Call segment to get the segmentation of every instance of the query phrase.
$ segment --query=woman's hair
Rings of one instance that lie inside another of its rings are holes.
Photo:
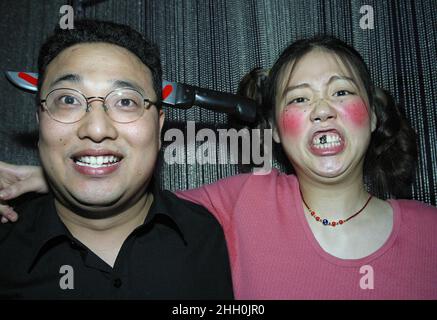
[[[263,94],[262,90],[264,89],[266,80],[268,79],[269,71],[268,69],[263,69],[259,67],[253,69],[240,80],[237,93],[239,95],[247,97],[256,101],[259,106],[262,102]]]
[[[311,51],[315,49],[320,49],[334,54],[349,69],[365,90],[370,107],[375,112],[377,119],[376,128],[372,134],[370,143],[365,157],[364,172],[365,181],[369,188],[381,197],[391,196],[398,197],[407,196],[408,187],[413,179],[417,158],[417,151],[416,134],[388,92],[373,86],[369,70],[361,55],[352,47],[340,40],[331,36],[320,35],[315,37],[296,41],[285,49],[275,63],[270,71],[266,89],[261,90],[264,94],[261,102],[262,118],[259,122],[264,125],[269,123],[273,125],[275,121],[275,112],[278,101],[293,70],[298,61]]]
[[[269,117],[265,115],[265,108],[263,107],[263,103],[269,75],[269,69],[265,69],[258,67],[253,69],[242,78],[239,83],[237,94],[243,96],[247,97],[253,100],[257,103],[256,121],[251,126],[251,128],[261,129],[260,145],[265,147],[260,149],[265,153],[268,152],[272,155],[274,163],[283,171],[289,174],[294,173],[293,168],[289,162],[281,145],[276,143],[272,145],[272,150],[265,150],[266,146],[264,143],[264,129],[271,129],[270,121]],[[247,164],[241,164],[240,160],[240,171],[245,173],[252,171],[255,165],[253,163]]]
[[[264,90],[266,87],[266,83],[268,78],[269,70],[258,67],[253,69],[242,78],[239,83],[237,94],[254,100],[257,104],[257,111],[255,124],[256,126],[265,128],[268,127],[268,123],[263,123],[266,119],[260,107],[262,104],[264,94]]]
[[[365,159],[364,171],[367,182],[379,195],[386,194],[397,197],[406,197],[408,194],[407,189],[413,180],[418,156],[417,139],[416,131],[412,128],[388,91],[378,88],[374,89],[373,108],[377,118],[377,125],[376,129],[372,134],[370,144],[367,151]]]

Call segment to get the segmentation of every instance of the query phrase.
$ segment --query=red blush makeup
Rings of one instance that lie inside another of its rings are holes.
[[[351,101],[345,104],[344,107],[344,115],[346,119],[350,120],[350,122],[354,124],[358,127],[361,127],[366,126],[369,120],[369,114],[366,106],[364,102],[360,98],[359,100]]]
[[[280,116],[280,125],[281,123],[283,133],[289,136],[299,136],[302,132],[302,125],[304,122],[305,116],[306,116],[304,112],[299,110],[294,110],[290,108],[291,109],[285,109]]]

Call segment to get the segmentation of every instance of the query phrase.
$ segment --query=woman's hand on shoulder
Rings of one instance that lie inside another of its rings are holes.
[[[8,205],[7,201],[17,198],[21,195],[29,192],[46,193],[48,192],[48,187],[41,167],[37,166],[14,165],[0,161],[0,212],[1,222],[4,223],[11,221],[15,222],[18,218],[18,214],[14,211],[12,207]]]

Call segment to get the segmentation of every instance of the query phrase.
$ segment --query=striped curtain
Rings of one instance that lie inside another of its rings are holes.
[[[375,84],[392,92],[419,136],[419,159],[415,182],[409,190],[412,198],[436,205],[437,195],[437,35],[436,28],[437,0],[398,0],[394,1],[372,0],[178,0],[111,0],[89,1],[83,0],[84,17],[108,20],[129,25],[143,33],[160,46],[165,79],[235,93],[240,79],[254,67],[269,68],[286,45],[297,39],[320,33],[332,34],[353,45],[363,56],[370,68]],[[39,46],[60,20],[59,10],[66,0],[37,1],[29,0],[1,0],[0,5],[0,32],[2,43],[0,50],[0,70],[35,70]],[[0,160],[16,163],[38,163],[36,144],[37,130],[34,113],[34,97],[15,88],[3,77],[0,81],[2,115],[0,119]],[[173,190],[196,187],[239,172],[236,164],[162,164],[160,178],[162,187]],[[166,109],[167,123],[165,130],[172,128],[186,129],[187,121],[195,121],[196,129],[207,128],[216,129],[229,127],[229,116],[194,107],[188,110]],[[373,12],[373,29],[362,29],[359,22],[369,11],[369,6]]]

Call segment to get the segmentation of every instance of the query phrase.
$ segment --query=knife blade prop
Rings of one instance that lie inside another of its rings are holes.
[[[164,105],[171,106],[182,109],[189,109],[194,105],[214,111],[228,113],[246,122],[253,122],[255,119],[257,106],[255,101],[245,97],[237,95],[198,87],[180,83],[163,80],[162,85],[162,101]],[[6,76],[12,83],[20,88],[33,92],[37,92],[38,73],[7,71]]]

